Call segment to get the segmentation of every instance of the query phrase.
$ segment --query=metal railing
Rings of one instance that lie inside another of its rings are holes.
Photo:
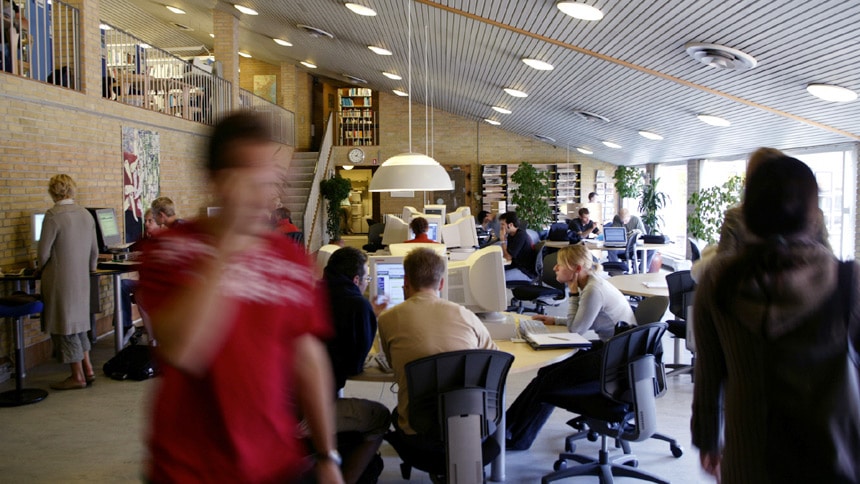
[[[334,140],[333,115],[329,115],[324,133],[317,163],[315,167],[308,198],[304,213],[303,225],[305,232],[306,247],[309,253],[317,250],[326,242],[324,233],[325,221],[325,211],[321,209],[324,202],[320,192],[320,182],[327,177],[329,172],[332,168],[330,162],[330,154]]]
[[[196,65],[159,48],[152,47],[133,35],[101,22],[103,87],[102,94],[106,98],[208,125],[212,125],[232,109],[232,87],[230,82],[211,73],[212,65],[204,62]]]
[[[81,77],[79,10],[58,0],[44,1],[13,2],[12,0],[0,0],[2,11],[2,28],[0,32],[0,71],[81,91]]]
[[[240,109],[247,109],[263,115],[267,117],[274,134],[275,141],[291,146],[295,146],[295,134],[294,113],[275,104],[244,89],[239,90]]]

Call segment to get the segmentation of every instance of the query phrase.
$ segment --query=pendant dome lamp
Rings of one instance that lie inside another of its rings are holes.
[[[369,192],[420,191],[441,191],[452,190],[452,182],[444,168],[435,160],[429,156],[412,152],[412,107],[411,103],[412,91],[411,77],[412,67],[412,0],[408,0],[408,92],[409,96],[408,107],[409,152],[398,154],[386,160],[373,175],[369,187]]]

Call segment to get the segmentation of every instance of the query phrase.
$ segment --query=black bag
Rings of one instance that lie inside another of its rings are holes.
[[[159,373],[151,353],[149,346],[139,345],[132,345],[123,349],[107,362],[103,366],[104,373],[109,377],[115,380],[124,380],[129,379],[137,381],[142,381],[155,376]]]
[[[670,238],[665,235],[643,235],[642,238],[644,243],[649,244],[666,244],[670,243]]]

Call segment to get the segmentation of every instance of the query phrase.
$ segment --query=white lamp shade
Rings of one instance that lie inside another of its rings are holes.
[[[370,183],[369,192],[415,191],[445,191],[453,189],[451,179],[443,167],[431,157],[422,154],[412,153],[401,153],[385,161],[374,174]]]

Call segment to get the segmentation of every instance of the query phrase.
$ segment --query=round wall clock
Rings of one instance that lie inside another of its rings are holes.
[[[356,148],[352,148],[348,153],[348,160],[354,164],[359,164],[363,162],[365,158],[365,154],[362,149]]]

